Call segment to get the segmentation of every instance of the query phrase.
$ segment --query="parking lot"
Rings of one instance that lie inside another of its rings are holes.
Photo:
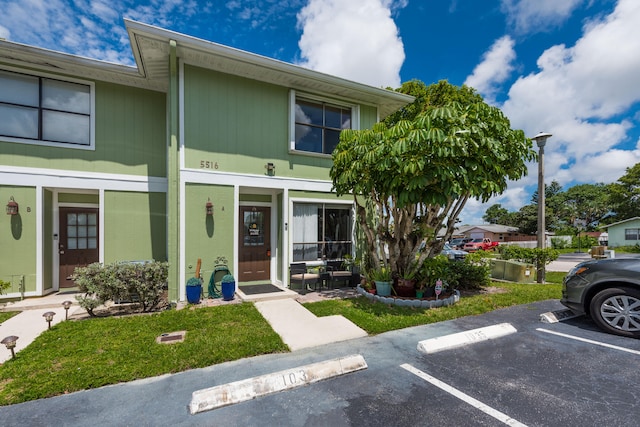
[[[540,322],[540,314],[564,310],[558,301],[545,301],[439,323],[289,353],[263,356],[181,373],[1,408],[4,425],[51,425],[53,419],[59,425],[85,425],[91,418],[115,425],[204,425],[255,426],[275,425],[298,426],[390,426],[441,425],[464,426],[488,425],[567,426],[637,426],[640,412],[640,341],[601,333],[586,317],[575,318],[556,323]],[[366,369],[308,384],[300,380],[300,386],[266,395],[257,395],[251,400],[192,415],[188,409],[193,391],[289,370],[294,381],[301,367],[349,355],[361,355],[366,362]],[[474,338],[458,347],[445,348],[428,355],[418,350],[419,342],[502,324],[509,324],[515,332],[495,339],[484,340],[481,333],[472,334]]]

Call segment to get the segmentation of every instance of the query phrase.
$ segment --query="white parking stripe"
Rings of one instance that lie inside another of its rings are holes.
[[[625,348],[597,341],[591,340],[570,335],[541,328],[537,328],[538,331],[547,333],[575,340],[592,344],[621,351],[630,353],[640,355],[640,351]]]
[[[466,403],[474,407],[509,426],[518,426],[525,427],[527,426],[501,412],[492,408],[445,383],[416,368],[409,364],[403,364],[399,366],[432,384],[446,392],[460,399]]]

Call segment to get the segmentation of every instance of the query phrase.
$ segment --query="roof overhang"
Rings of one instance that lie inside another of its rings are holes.
[[[125,23],[131,42],[133,54],[140,73],[148,80],[168,85],[169,77],[168,59],[169,55],[169,44],[172,39],[177,44],[177,56],[186,64],[306,92],[360,102],[378,107],[381,119],[415,100],[412,96],[386,89],[378,88],[307,69],[302,67],[182,34],[142,23],[125,19]]]

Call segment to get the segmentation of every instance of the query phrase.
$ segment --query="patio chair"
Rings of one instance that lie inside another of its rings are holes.
[[[290,266],[290,270],[289,285],[291,288],[292,284],[300,284],[302,293],[306,293],[307,290],[311,290],[310,286],[313,285],[313,290],[317,290],[319,284],[321,285],[320,279],[320,275],[316,273],[308,273],[306,263],[291,263]]]

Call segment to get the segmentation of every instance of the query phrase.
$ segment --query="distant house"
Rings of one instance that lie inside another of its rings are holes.
[[[638,244],[640,245],[640,217],[635,217],[624,220],[604,226],[603,228],[607,227],[608,237],[608,243],[609,247],[628,246],[632,246]]]
[[[493,241],[504,242],[527,241],[535,241],[537,236],[520,233],[518,228],[516,227],[494,224],[488,224],[486,225],[472,225],[459,227],[456,235],[460,235],[474,239],[479,238],[489,238]]]

